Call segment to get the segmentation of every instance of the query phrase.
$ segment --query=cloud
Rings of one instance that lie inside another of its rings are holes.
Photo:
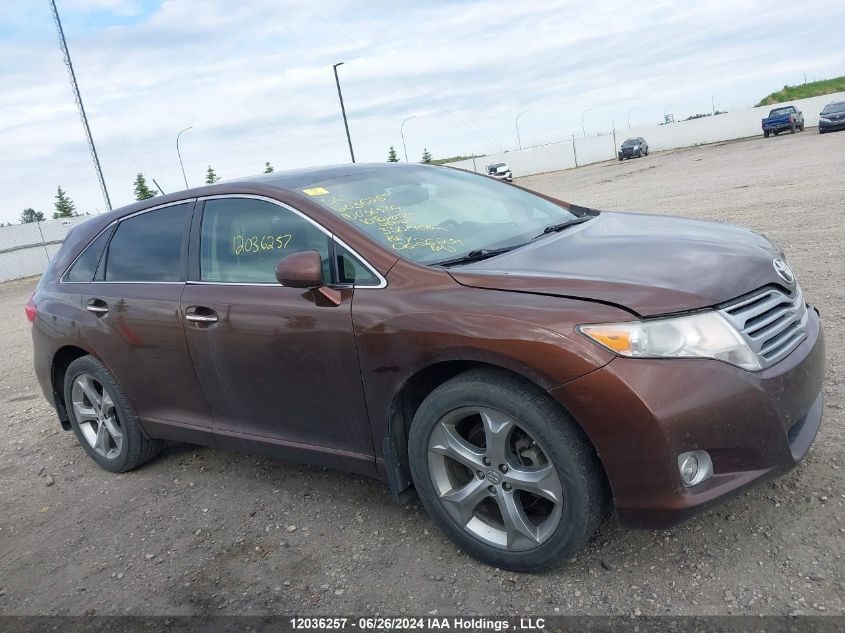
[[[333,0],[317,3],[269,0],[233,3],[222,0],[62,0],[59,4],[81,89],[114,204],[131,202],[131,181],[140,170],[170,191],[184,186],[175,149],[175,133],[190,125],[180,144],[190,184],[199,184],[209,163],[225,178],[260,172],[266,159],[279,169],[349,160],[331,64],[344,61],[339,71],[357,159],[383,161],[391,144],[401,151],[400,123],[416,113],[404,128],[409,157],[417,160],[425,146],[437,157],[515,147],[514,116],[521,111],[520,128],[523,145],[546,142],[581,132],[581,115],[588,133],[626,125],[629,108],[633,123],[657,123],[666,107],[678,117],[710,110],[712,97],[720,109],[744,108],[788,82],[840,74],[845,60],[838,25],[843,23],[845,7],[817,0],[782,7],[768,2],[636,3],[612,0],[582,5],[558,1],[429,2],[412,5],[381,1],[362,3]],[[0,147],[2,151],[0,221],[15,220],[25,206],[50,211],[55,187],[61,184],[84,210],[104,209],[48,11],[24,0],[13,0],[0,6]]]

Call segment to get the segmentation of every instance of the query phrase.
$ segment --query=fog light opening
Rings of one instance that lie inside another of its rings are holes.
[[[700,450],[681,453],[678,457],[678,466],[682,482],[685,487],[691,487],[703,482],[713,474],[713,470],[712,461],[708,452]]]

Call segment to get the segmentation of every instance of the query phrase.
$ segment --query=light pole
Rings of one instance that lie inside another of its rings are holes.
[[[523,111],[516,115],[515,121],[516,131],[518,139],[518,145],[520,150],[522,149],[518,123],[519,117],[526,113],[527,113],[527,111]]]
[[[635,110],[637,109],[637,107],[633,107],[629,109],[628,108],[627,114],[628,128],[630,131],[631,127],[630,118],[630,113]]]
[[[180,151],[179,144],[180,136],[185,132],[193,128],[190,126],[185,128],[178,133],[176,139],[176,147],[182,173],[186,188],[189,188]]]
[[[582,114],[581,121],[582,119],[582,131],[584,138],[586,138],[586,134],[584,120],[585,115],[593,109],[591,108],[587,108],[589,109],[584,110]]]
[[[406,122],[416,117],[416,115],[412,115],[404,120],[403,121],[400,127],[400,134],[402,139],[404,155],[405,157],[406,163],[409,162],[407,152],[404,135],[403,129]]]
[[[337,67],[344,64],[344,62],[340,62],[333,65],[333,69],[342,113],[349,149],[352,163],[355,163],[355,158],[350,136],[346,114],[339,81]]]

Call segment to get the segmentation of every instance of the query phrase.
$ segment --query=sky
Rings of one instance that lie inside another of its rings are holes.
[[[799,3],[774,0],[641,1],[463,0],[414,2],[321,0],[56,0],[113,207],[133,202],[132,182],[139,171],[169,192],[185,188],[175,144],[177,133],[186,127],[179,143],[189,186],[201,185],[209,164],[224,179],[260,173],[268,160],[277,170],[350,161],[332,66],[344,62],[338,69],[357,161],[385,161],[391,144],[403,160],[402,121],[409,160],[419,161],[425,147],[436,157],[489,153],[517,148],[516,115],[523,147],[551,142],[582,133],[592,134],[611,130],[658,124],[666,111],[679,119],[704,111],[745,109],[784,85],[845,74],[845,3],[811,0]],[[67,191],[81,213],[106,211],[89,153],[47,0],[1,0],[0,19],[0,222],[16,222],[24,208],[31,207],[51,216],[57,186]]]

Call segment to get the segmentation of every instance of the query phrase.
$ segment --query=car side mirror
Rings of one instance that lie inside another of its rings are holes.
[[[309,251],[299,251],[283,257],[277,264],[275,268],[275,275],[278,282],[282,285],[287,287],[305,289],[313,291],[318,301],[324,300],[333,306],[339,306],[341,302],[341,293],[337,290],[326,286],[323,276],[322,258],[317,251]]]
[[[278,282],[284,286],[288,287],[309,289],[318,288],[324,284],[321,258],[319,252],[313,251],[299,251],[283,257],[277,264],[275,268],[275,275]]]

